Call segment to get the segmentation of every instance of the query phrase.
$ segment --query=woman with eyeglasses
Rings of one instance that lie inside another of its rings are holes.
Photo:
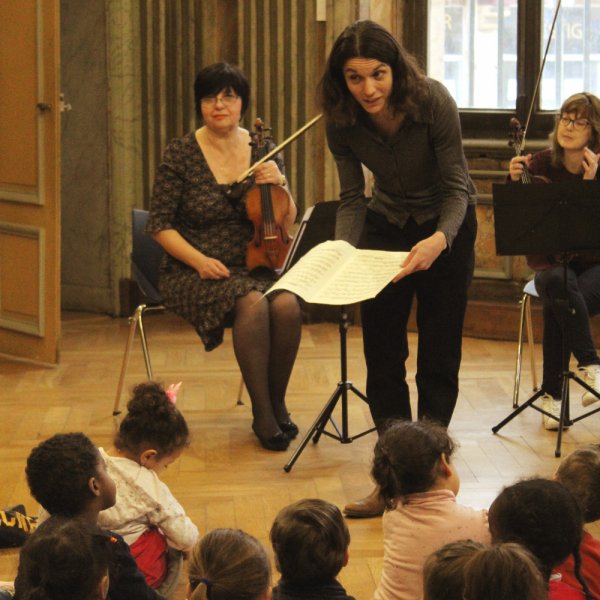
[[[563,365],[561,323],[565,321],[569,356],[573,354],[578,362],[579,377],[600,393],[600,359],[596,351],[592,337],[589,320],[590,316],[600,313],[600,255],[582,255],[574,256],[567,267],[567,287],[568,303],[564,303],[564,268],[556,256],[527,256],[529,266],[535,270],[535,287],[543,302],[544,329],[543,344],[543,357],[542,408],[559,419],[561,403],[561,378]],[[551,182],[593,180],[598,178],[598,163],[600,155],[600,99],[588,93],[578,93],[569,97],[560,108],[554,128],[549,136],[551,147],[533,155],[517,156],[510,160],[509,177],[514,182],[519,181],[525,170],[534,176],[542,176]],[[544,428],[551,430],[557,430],[559,421],[543,414]],[[597,401],[597,397],[587,390],[582,397],[582,406],[587,406]]]
[[[161,267],[160,289],[165,307],[192,323],[208,352],[222,343],[224,327],[231,324],[235,354],[251,399],[253,419],[252,428],[263,448],[283,452],[299,430],[290,419],[285,400],[286,390],[299,345],[301,330],[301,312],[296,296],[286,291],[263,298],[263,294],[273,283],[274,274],[249,273],[245,265],[246,246],[253,233],[253,225],[248,219],[241,195],[253,184],[287,185],[282,161],[279,156],[256,167],[253,178],[233,197],[230,193],[232,183],[257,160],[256,149],[250,146],[251,137],[248,131],[240,126],[240,121],[248,106],[250,93],[248,80],[238,68],[226,63],[217,63],[202,69],[195,78],[194,89],[197,113],[204,123],[201,127],[168,144],[156,173],[147,230],[167,252]],[[288,229],[296,218],[297,210],[291,195],[285,224]]]

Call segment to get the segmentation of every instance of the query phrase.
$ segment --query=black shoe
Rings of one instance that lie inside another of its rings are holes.
[[[282,431],[290,440],[296,438],[299,432],[299,427],[292,421],[290,420],[285,422],[279,423],[279,426]]]
[[[257,432],[253,426],[253,430],[260,443],[264,449],[272,451],[283,451],[287,450],[290,442],[290,438],[284,433],[280,431],[273,436],[269,438],[264,437]]]

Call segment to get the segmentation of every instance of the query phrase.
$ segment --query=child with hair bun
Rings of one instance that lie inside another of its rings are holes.
[[[186,590],[186,599],[195,600],[269,600],[271,596],[271,565],[265,549],[257,539],[239,529],[218,528],[209,532],[197,543],[190,557],[188,569],[188,584]]]
[[[458,474],[451,458],[455,445],[444,426],[428,421],[396,421],[391,423],[381,436],[375,446],[372,475],[378,485],[386,506],[383,518],[384,559],[381,578],[374,596],[375,600],[413,600],[421,597],[423,589],[423,565],[428,555],[449,542],[467,539],[483,543],[490,543],[486,511],[460,505],[455,501],[460,485]]]
[[[175,397],[179,386],[172,386],[166,390],[156,382],[147,382],[138,385],[134,388],[132,397],[127,406],[128,412],[121,422],[114,439],[114,447],[107,452],[100,448],[110,475],[117,485],[117,498],[115,506],[100,513],[99,524],[103,527],[119,533],[130,546],[131,552],[150,586],[158,590],[164,595],[168,595],[175,587],[181,566],[181,552],[191,551],[198,538],[198,530],[165,484],[159,478],[160,473],[178,458],[190,442],[189,432],[185,419],[176,406]]]

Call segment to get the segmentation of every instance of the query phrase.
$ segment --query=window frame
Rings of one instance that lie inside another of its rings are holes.
[[[509,133],[509,124],[511,117],[515,116],[525,125],[538,76],[540,71],[542,44],[546,44],[548,40],[542,40],[541,35],[543,12],[543,1],[518,0],[517,33],[517,106],[513,109],[459,109],[464,138],[507,138]],[[428,4],[427,0],[405,0],[405,10],[402,27],[403,43],[407,50],[414,54],[422,67],[426,70],[427,60]],[[546,138],[554,125],[554,112],[540,110],[539,93],[535,100],[526,138]]]

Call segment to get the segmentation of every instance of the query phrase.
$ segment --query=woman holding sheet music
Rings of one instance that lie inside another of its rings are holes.
[[[417,363],[418,417],[449,424],[457,400],[463,324],[468,290],[474,267],[474,243],[476,234],[475,189],[468,174],[456,104],[442,84],[425,76],[415,61],[386,29],[371,21],[359,21],[346,28],[334,43],[320,86],[321,101],[327,121],[327,141],[336,161],[341,189],[335,236],[366,248],[410,252],[396,278],[375,299],[362,303],[362,320],[367,376],[367,392],[371,413],[380,432],[390,418],[412,419],[405,364],[408,355],[407,324],[414,297],[417,301],[418,351]],[[383,513],[384,504],[376,489],[369,497],[345,507],[347,516],[374,516]],[[366,201],[362,164],[374,174],[373,198]]]
[[[200,70],[194,85],[197,111],[204,124],[199,129],[171,142],[166,149],[156,174],[147,229],[167,252],[161,270],[160,289],[166,307],[184,318],[194,326],[208,351],[222,343],[224,326],[232,324],[234,351],[252,402],[253,430],[265,450],[284,451],[299,431],[290,419],[285,402],[285,394],[299,345],[301,329],[301,313],[297,297],[288,292],[272,294],[265,300],[261,296],[273,283],[274,275],[249,273],[245,264],[247,242],[252,238],[253,227],[247,216],[241,193],[232,198],[230,184],[258,159],[250,145],[250,134],[238,124],[249,102],[249,83],[240,70],[226,63],[218,63]],[[282,161],[278,158],[256,167],[253,183],[286,186]],[[295,220],[296,207],[290,195],[286,224],[288,228]]]
[[[600,392],[600,361],[592,338],[589,316],[600,313],[600,255],[582,255],[573,257],[567,268],[567,283],[568,305],[572,310],[566,310],[564,299],[564,266],[553,256],[527,256],[528,264],[535,272],[535,288],[544,302],[543,311],[544,317],[542,407],[557,419],[543,415],[544,428],[552,430],[558,429],[560,416],[563,361],[562,350],[562,321],[566,323],[568,351],[578,360],[579,376],[594,389]],[[600,147],[600,100],[590,93],[578,93],[569,97],[563,104],[557,116],[554,129],[550,135],[551,147],[534,155],[516,156],[510,161],[509,178],[514,182],[520,181],[525,172],[552,182],[597,179]],[[588,406],[599,399],[587,390],[582,397],[583,406]]]

